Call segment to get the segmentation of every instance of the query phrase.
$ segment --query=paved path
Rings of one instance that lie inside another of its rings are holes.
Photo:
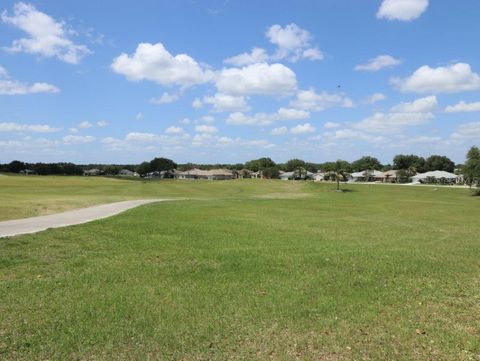
[[[45,230],[49,228],[56,228],[85,223],[95,220],[112,216],[132,208],[149,203],[162,201],[162,199],[143,199],[139,200],[135,200],[118,202],[69,211],[45,216],[41,216],[0,222],[0,238],[22,234],[33,233]]]

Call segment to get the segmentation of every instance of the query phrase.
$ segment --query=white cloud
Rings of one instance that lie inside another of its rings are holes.
[[[413,20],[419,17],[427,8],[429,4],[429,0],[384,0],[381,5],[377,13],[377,18],[384,18],[389,20],[393,20],[408,21]]]
[[[149,101],[154,104],[167,104],[172,103],[178,100],[179,99],[179,95],[177,94],[171,94],[167,92],[164,92],[161,96],[154,98],[153,98]]]
[[[297,81],[295,73],[289,68],[281,64],[275,63],[276,64],[257,63],[241,68],[231,68],[223,69],[217,73],[216,83],[219,93],[239,96],[258,95],[285,95],[293,93],[296,89],[297,85]]]
[[[199,109],[203,107],[203,105],[202,101],[198,98],[196,98],[192,103],[192,107],[195,109]]]
[[[104,127],[108,126],[108,122],[103,120],[99,121],[96,123],[98,127]]]
[[[315,127],[314,127],[309,123],[304,123],[306,124],[298,125],[290,129],[290,132],[293,134],[300,134],[311,133],[315,132]]]
[[[250,53],[243,53],[236,56],[231,57],[224,60],[224,63],[229,64],[236,66],[241,66],[264,62],[268,60],[268,55],[264,49],[260,48],[253,48]]]
[[[60,91],[56,86],[47,83],[39,82],[30,85],[16,80],[10,79],[7,71],[4,67],[0,66],[0,91],[0,95],[22,95],[40,93],[56,93]],[[1,79],[2,78],[8,78],[6,79]]]
[[[188,118],[184,118],[179,121],[182,125],[183,124],[187,125],[191,123],[190,119]]]
[[[460,101],[460,102],[454,105],[447,106],[444,111],[448,113],[461,112],[473,112],[480,111],[480,102],[477,102],[467,103],[464,101]]]
[[[213,96],[208,96],[203,98],[203,102],[209,104],[213,105],[213,110],[217,112],[236,111],[247,111],[251,108],[248,105],[244,96],[236,96],[225,94],[218,93]]]
[[[215,118],[209,115],[205,115],[207,116],[202,116],[199,121],[201,121],[208,124],[213,123],[215,120]]]
[[[322,135],[328,140],[331,141],[345,140],[352,141],[352,140],[357,141],[364,141],[372,143],[380,143],[385,141],[385,138],[382,136],[375,136],[361,131],[348,128],[343,129],[339,129],[335,131],[331,132],[327,132]]]
[[[87,121],[84,121],[82,122],[77,125],[79,127],[77,128],[86,129],[93,127],[93,124]]]
[[[90,143],[95,141],[95,137],[91,136],[70,135],[69,135],[62,137],[62,139],[64,144],[69,145],[74,145]]]
[[[388,133],[395,132],[404,127],[417,125],[426,123],[430,119],[434,118],[433,112],[437,109],[438,103],[435,96],[428,96],[430,97],[421,98],[409,103],[401,103],[391,108],[388,113],[378,112],[370,117],[365,119],[360,122],[353,125],[356,128],[372,132],[383,132]]]
[[[156,140],[157,140],[157,136],[155,134],[149,133],[135,132],[131,132],[126,135],[125,139],[126,141],[139,142],[152,142]]]
[[[75,134],[79,133],[79,130],[76,128],[69,128],[69,132]]]
[[[202,133],[213,134],[218,132],[218,130],[216,127],[208,125],[199,125],[195,126],[195,131],[199,133]]]
[[[135,119],[138,120],[143,120],[144,118],[144,116],[142,112],[140,112],[136,114]]]
[[[133,56],[123,53],[112,61],[111,67],[115,72],[126,76],[128,80],[133,81],[149,80],[165,86],[177,86],[186,87],[207,82],[212,79],[212,72],[206,69],[192,58],[186,54],[179,54],[174,56],[167,51],[162,43],[153,44],[147,43],[139,43]]]
[[[367,104],[373,104],[380,101],[385,100],[387,97],[382,93],[375,93],[365,98],[364,102]]]
[[[232,125],[247,125],[266,126],[278,121],[291,120],[296,120],[307,119],[310,117],[310,113],[307,111],[295,109],[281,107],[274,113],[256,113],[252,115],[247,115],[241,112],[235,112],[229,115],[226,121],[227,124]]]
[[[184,132],[183,128],[180,127],[170,126],[165,131],[166,134],[183,134]]]
[[[327,122],[324,124],[324,128],[329,129],[337,128],[340,127],[340,123],[332,122]]]
[[[273,25],[267,30],[266,35],[270,42],[274,44],[278,47],[275,53],[271,58],[275,60],[287,59],[294,62],[300,59],[305,58],[312,60],[320,60],[324,57],[321,51],[317,48],[311,46],[312,35],[306,30],[301,28],[293,23],[283,27],[277,24]]]
[[[55,128],[49,125],[41,124],[21,124],[13,122],[0,122],[0,132],[27,132],[42,133],[46,133],[55,132],[60,130],[59,128]]]
[[[449,138],[455,142],[464,142],[468,141],[473,142],[480,140],[480,122],[470,122],[472,123],[461,124],[457,129]]]
[[[480,89],[480,75],[472,71],[470,65],[465,63],[458,63],[443,67],[432,68],[426,65],[419,68],[410,76],[404,79],[394,78],[390,82],[402,92],[431,93],[452,93],[466,91],[471,91]]]
[[[270,134],[273,135],[283,135],[288,133],[288,128],[285,126],[281,126],[283,127],[278,127],[271,130]]]
[[[45,57],[55,57],[62,61],[73,64],[78,64],[83,57],[92,52],[84,45],[76,44],[68,38],[72,31],[68,29],[64,22],[59,22],[48,15],[37,10],[33,5],[20,2],[14,5],[12,17],[8,15],[7,11],[2,11],[1,18],[4,23],[12,25],[25,32],[30,37],[18,39],[13,41],[12,46],[7,49],[12,52],[24,52],[34,54],[38,54]]]
[[[427,96],[429,97],[420,98],[412,102],[403,102],[391,108],[389,112],[400,113],[429,113],[434,112],[437,108],[438,104],[437,100],[435,96]]]
[[[353,107],[354,105],[351,99],[341,94],[333,94],[325,92],[318,94],[312,88],[308,90],[301,90],[296,94],[296,98],[289,103],[293,107],[306,110],[317,111],[322,111],[328,108],[337,106],[344,107]]]
[[[384,68],[391,68],[396,66],[402,63],[402,61],[393,57],[389,55],[380,55],[375,58],[369,60],[369,62],[365,64],[357,65],[355,68],[356,71],[362,71],[375,72],[380,70]]]

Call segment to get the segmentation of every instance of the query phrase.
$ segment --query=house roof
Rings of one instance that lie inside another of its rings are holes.
[[[385,177],[385,173],[382,172],[377,170],[363,170],[363,171],[351,173],[351,176],[355,178],[361,177],[365,177],[365,172],[368,172],[372,177],[376,177],[380,178]]]
[[[450,179],[455,179],[459,176],[452,173],[444,171],[434,170],[436,171],[432,171],[424,173],[419,173],[412,177],[412,179],[416,179],[420,180],[421,179],[425,179],[431,177],[439,179],[443,178]]]

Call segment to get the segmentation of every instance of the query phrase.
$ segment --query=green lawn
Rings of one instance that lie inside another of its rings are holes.
[[[142,197],[174,197],[190,199],[149,205],[130,210],[118,216],[82,225],[0,240],[0,359],[49,360],[370,360],[480,360],[480,199],[469,195],[468,190],[427,187],[348,185],[350,192],[336,193],[332,184],[273,181],[165,182],[148,183],[99,179],[32,177],[32,187],[21,177],[19,181],[2,188],[1,216],[5,219],[14,211],[24,216],[37,213],[18,211],[18,204],[44,204],[55,197],[57,206],[71,197],[76,205]]]

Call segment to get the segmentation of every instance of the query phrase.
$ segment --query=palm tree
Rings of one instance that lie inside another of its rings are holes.
[[[339,191],[340,189],[340,181],[345,181],[346,177],[345,170],[342,166],[342,162],[338,159],[335,163],[335,169],[334,169],[330,172],[329,173],[329,178],[331,179],[335,179],[336,183],[336,190]]]

